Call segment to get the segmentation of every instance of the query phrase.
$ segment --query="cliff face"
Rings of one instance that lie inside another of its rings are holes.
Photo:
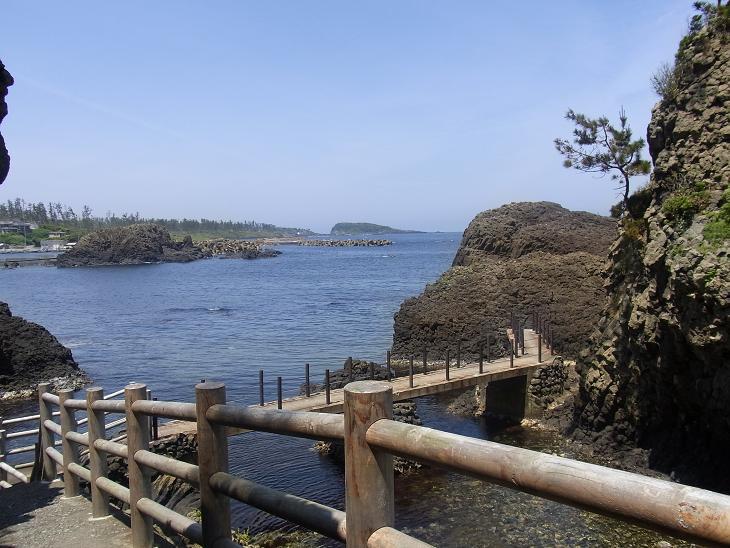
[[[85,374],[78,367],[72,356],[71,351],[60,344],[56,338],[42,326],[12,315],[7,304],[0,301],[0,399],[8,399],[33,395],[39,382],[50,382],[57,387],[79,388],[88,380]]]
[[[608,297],[592,346],[581,359],[581,391],[576,411],[577,439],[588,439],[613,450],[635,445],[650,449],[650,464],[689,482],[703,484],[714,489],[730,490],[730,477],[723,471],[730,445],[730,265],[728,261],[730,226],[730,50],[727,31],[710,26],[684,39],[678,56],[677,91],[655,106],[647,136],[655,168],[649,186],[632,197],[632,215],[624,223],[621,235],[611,250],[607,276]]]
[[[13,83],[13,78],[0,60],[0,126],[8,111],[7,105],[5,99],[8,89]],[[0,132],[0,184],[2,184],[6,178],[9,171],[10,159],[2,134]]]
[[[420,296],[406,300],[395,315],[393,352],[398,356],[421,355],[425,343],[434,358],[442,356],[448,343],[453,356],[457,339],[461,339],[463,352],[473,356],[487,340],[487,334],[503,333],[512,311],[528,314],[535,308],[552,310],[555,346],[562,352],[573,353],[582,348],[598,321],[603,297],[601,273],[610,243],[617,233],[615,220],[583,212],[572,212],[553,202],[510,204],[478,214],[466,230],[452,267],[436,282],[428,286]],[[503,337],[496,343],[492,337],[491,354],[503,353]]]

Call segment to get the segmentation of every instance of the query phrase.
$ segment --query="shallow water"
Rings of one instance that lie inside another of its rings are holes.
[[[267,399],[275,399],[275,376],[282,376],[285,395],[294,395],[303,379],[305,361],[311,363],[312,381],[321,379],[325,368],[338,369],[347,356],[381,361],[392,340],[392,317],[404,299],[417,294],[450,265],[460,239],[460,234],[393,235],[394,246],[375,248],[329,248],[282,246],[283,255],[272,259],[249,261],[211,259],[194,263],[71,269],[35,267],[0,271],[0,299],[9,303],[14,314],[44,325],[72,350],[78,362],[108,393],[131,381],[144,381],[159,399],[193,401],[193,385],[202,378],[225,381],[230,401],[253,404],[258,398],[258,369],[265,370]],[[450,473],[430,470],[396,481],[397,526],[435,544],[452,546],[595,545],[651,546],[662,537],[577,510]],[[312,442],[262,433],[251,433],[230,439],[231,472],[338,508],[344,508],[342,465],[312,451]],[[527,430],[495,432],[485,420],[455,417],[447,413],[439,398],[418,399],[418,411],[427,426],[541,450],[566,452],[564,445],[554,436]],[[259,531],[286,524],[241,504],[234,504],[235,525]]]

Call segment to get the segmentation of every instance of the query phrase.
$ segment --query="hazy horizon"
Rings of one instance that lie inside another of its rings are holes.
[[[248,220],[326,232],[337,222],[369,222],[403,229],[461,232],[477,212],[515,201],[553,201],[571,209],[606,214],[618,197],[611,182],[564,169],[551,141],[572,131],[563,116],[567,109],[614,118],[623,104],[636,137],[644,135],[656,97],[648,80],[659,65],[673,57],[692,10],[690,1],[587,3],[485,5],[474,1],[447,5],[411,2],[346,5],[328,2],[256,4],[227,1],[211,6],[131,1],[123,4],[28,2],[9,0],[4,5],[4,30],[0,58],[16,79],[8,94],[9,114],[1,127],[11,156],[10,176],[0,188],[0,201],[20,197],[27,200],[91,206],[95,214],[137,212],[144,217]]]

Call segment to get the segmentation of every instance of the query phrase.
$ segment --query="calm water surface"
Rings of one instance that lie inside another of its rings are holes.
[[[8,302],[13,313],[45,326],[73,351],[77,363],[110,392],[133,380],[147,383],[157,398],[194,401],[193,385],[202,378],[225,381],[230,400],[253,404],[258,398],[258,369],[266,371],[268,399],[275,399],[275,376],[282,376],[285,394],[294,395],[303,379],[304,363],[310,362],[314,381],[323,376],[324,368],[338,369],[347,356],[381,361],[392,340],[392,317],[404,299],[416,295],[451,265],[461,234],[392,235],[395,245],[378,248],[327,248],[283,246],[279,258],[252,261],[211,259],[194,263],[69,269],[32,267],[0,271],[0,300]],[[449,473],[433,470],[396,481],[397,526],[439,546],[599,545],[652,546],[661,537],[590,514]],[[253,433],[231,439],[231,472],[339,508],[344,508],[342,465],[312,451],[312,442],[262,433]],[[458,418],[445,413],[443,402],[435,397],[418,399],[418,411],[427,426],[550,452],[570,452],[557,437],[527,430],[496,431],[483,419]],[[266,514],[236,503],[233,514],[237,525],[259,531],[284,525]]]

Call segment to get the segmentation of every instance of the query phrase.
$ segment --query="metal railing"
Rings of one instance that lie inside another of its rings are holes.
[[[236,546],[231,539],[230,499],[235,499],[345,543],[348,547],[429,546],[394,529],[393,455],[409,458],[535,495],[693,540],[730,544],[730,496],[534,451],[392,421],[392,384],[380,381],[356,381],[344,386],[344,415],[310,412],[295,412],[227,404],[224,384],[206,381],[195,386],[195,403],[149,400],[145,384],[128,384],[124,401],[104,401],[102,388],[88,388],[85,400],[71,400],[70,391],[49,394],[46,384],[39,387],[44,467],[62,466],[66,496],[79,494],[79,480],[90,484],[93,517],[109,516],[109,496],[129,504],[134,548],[151,547],[154,521],[204,546]],[[345,464],[345,511],[336,509],[229,474],[228,433],[229,428],[263,431],[318,440],[336,440],[344,442]],[[196,422],[198,445],[197,465],[150,452],[150,416]],[[151,471],[168,474],[192,484],[200,490],[201,514],[200,524],[152,500]],[[104,413],[123,413],[127,421],[127,445],[105,439]],[[107,455],[127,459],[129,488],[116,483],[107,477]],[[88,434],[76,433],[75,411],[86,408],[89,420]],[[78,445],[89,448],[89,468],[78,464]],[[61,425],[51,421],[51,405],[60,406]],[[64,440],[62,453],[53,446],[56,434]]]

